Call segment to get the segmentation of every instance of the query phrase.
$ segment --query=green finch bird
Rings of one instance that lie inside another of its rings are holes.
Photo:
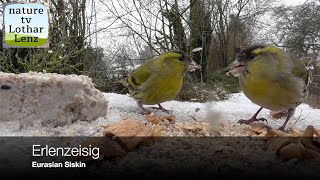
[[[310,76],[306,67],[299,59],[279,48],[269,45],[256,45],[248,48],[239,53],[238,58],[225,69],[233,75],[239,78],[239,82],[244,94],[254,103],[262,107],[248,120],[239,119],[239,123],[249,124],[255,121],[267,121],[263,118],[257,118],[258,113],[264,108],[274,111],[287,111],[287,115],[285,123],[278,129],[284,131],[285,127],[289,120],[294,114],[296,107],[300,105],[308,95],[308,87],[310,83]]]
[[[149,60],[140,66],[129,75],[126,79],[122,80],[122,84],[128,88],[130,94],[137,102],[138,106],[142,109],[144,114],[150,114],[150,112],[142,106],[145,105],[151,105],[158,104],[159,108],[163,111],[170,112],[163,108],[160,103],[167,101],[172,100],[176,97],[182,88],[184,76],[187,71],[191,72],[202,68],[192,60],[191,56],[182,51],[174,50],[163,53],[156,57]]]

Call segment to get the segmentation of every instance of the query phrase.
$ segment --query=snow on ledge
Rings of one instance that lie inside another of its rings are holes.
[[[81,75],[63,75],[48,73],[39,73],[33,72],[18,74],[0,72],[0,121],[7,121],[18,120],[23,125],[32,124],[33,121],[40,120],[42,124],[51,124],[54,126],[62,126],[77,121],[93,121],[100,117],[105,117],[107,113],[108,102],[101,91],[97,90],[89,77]]]

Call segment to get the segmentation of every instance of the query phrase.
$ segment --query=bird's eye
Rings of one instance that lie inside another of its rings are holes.
[[[249,59],[251,60],[255,58],[255,54],[254,56],[251,52],[248,56],[248,60]]]
[[[11,89],[11,87],[7,85],[2,85],[1,84],[0,89],[7,90]]]
[[[182,54],[179,58],[180,61],[184,61],[185,60],[185,56],[183,55]]]
[[[244,53],[240,53],[238,56],[239,61],[249,61],[255,58],[255,55],[250,52],[242,52]]]
[[[181,55],[179,58],[180,61],[185,61],[186,59],[186,53],[184,51],[180,50],[172,50],[172,52],[177,53]]]
[[[262,45],[254,45],[250,47],[241,51],[238,57],[240,61],[250,61],[252,60],[257,56],[253,53],[251,53],[255,50],[260,48],[264,48],[266,46]]]

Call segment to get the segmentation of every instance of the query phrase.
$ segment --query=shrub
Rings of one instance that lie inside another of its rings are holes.
[[[239,83],[238,78],[231,76],[226,75],[225,71],[224,70],[220,70],[215,72],[214,72],[210,78],[210,82],[209,83],[219,87],[221,87],[228,93],[237,93],[241,91],[241,89]]]

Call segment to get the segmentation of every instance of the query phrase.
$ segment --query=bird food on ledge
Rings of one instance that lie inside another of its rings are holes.
[[[63,75],[47,73],[46,74],[33,72],[18,74],[0,72],[0,121],[20,120],[21,124],[27,123],[31,123],[35,120],[41,120],[42,123],[49,124],[56,126],[62,126],[66,124],[74,122],[78,120],[83,121],[90,121],[95,120],[100,117],[105,117],[107,113],[108,101],[104,97],[103,93],[97,90],[89,77],[81,75]]]

